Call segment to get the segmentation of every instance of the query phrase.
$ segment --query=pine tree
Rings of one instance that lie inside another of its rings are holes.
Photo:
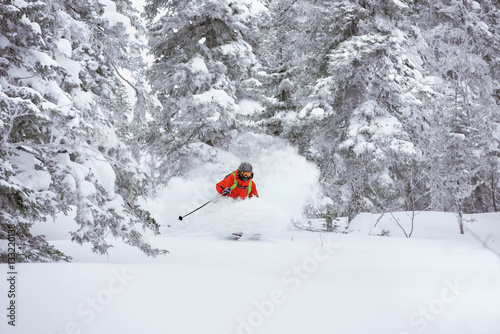
[[[154,62],[149,72],[149,79],[153,93],[157,96],[163,108],[154,115],[150,128],[154,142],[149,149],[152,154],[161,157],[159,169],[160,183],[172,176],[181,174],[197,162],[196,151],[197,143],[218,147],[227,147],[236,124],[235,115],[238,109],[237,99],[244,94],[242,83],[249,79],[257,63],[252,46],[255,36],[255,28],[258,2],[218,0],[214,1],[159,1],[153,0],[146,3],[145,14],[148,24],[150,52],[154,57]]]
[[[408,51],[414,44],[412,35],[406,31],[411,30],[402,13],[408,11],[407,6],[389,1],[340,1],[329,3],[329,10],[334,16],[331,21],[335,28],[331,30],[331,42],[328,56],[326,76],[317,80],[316,86],[308,102],[299,114],[301,120],[295,128],[314,126],[314,129],[306,131],[293,129],[287,134],[292,140],[307,144],[301,150],[319,163],[325,180],[325,192],[334,200],[338,214],[346,214],[351,218],[361,211],[383,209],[387,203],[380,203],[380,199],[402,206],[406,205],[403,201],[398,202],[392,199],[398,197],[396,189],[404,189],[404,181],[397,178],[408,172],[403,172],[403,166],[410,160],[417,158],[417,152],[412,142],[412,125],[421,120],[417,114],[421,104],[418,95],[421,88],[417,80],[421,74],[417,66],[408,57]],[[300,137],[304,135],[313,139],[305,142]]]
[[[270,14],[270,18],[263,29],[263,37],[257,52],[262,65],[262,69],[257,76],[261,84],[256,90],[258,93],[255,98],[265,107],[265,112],[260,117],[260,124],[264,125],[268,133],[275,135],[281,135],[289,131],[290,125],[288,116],[302,109],[304,100],[312,93],[315,81],[326,74],[328,59],[327,55],[333,44],[332,40],[336,29],[334,25],[335,19],[330,13],[332,6],[332,1],[324,1],[320,2],[304,0],[287,1],[279,0],[271,0],[268,6]]]
[[[307,16],[306,21],[330,25],[319,27],[328,38],[321,39],[322,34],[311,34],[308,39],[318,44],[314,50],[328,50],[328,59],[324,64],[319,56],[315,68],[320,77],[310,97],[296,119],[290,118],[280,124],[284,135],[298,145],[301,153],[321,166],[324,191],[334,201],[337,214],[346,214],[351,218],[361,210],[386,210],[391,209],[424,210],[430,208],[441,210],[463,210],[467,212],[495,210],[498,199],[498,141],[495,135],[499,117],[497,90],[498,84],[498,48],[497,29],[498,7],[493,2],[447,1],[423,2],[388,1],[338,1],[314,4],[306,13],[331,12],[329,21],[320,16],[314,18]],[[289,80],[295,83],[299,79],[296,75]]]
[[[12,5],[0,5],[3,21],[0,24],[0,99],[1,169],[0,200],[2,204],[0,229],[3,239],[9,228],[14,227],[17,235],[18,261],[57,261],[70,259],[45,242],[43,236],[33,236],[29,230],[34,222],[43,221],[59,212],[67,213],[76,209],[76,221],[81,227],[70,234],[77,243],[90,242],[97,253],[106,253],[110,245],[105,238],[109,235],[123,238],[125,242],[138,247],[150,256],[165,252],[150,246],[136,229],[136,223],[157,231],[158,226],[148,213],[137,206],[136,198],[146,191],[147,179],[132,158],[128,149],[116,134],[124,124],[130,107],[116,69],[128,62],[133,37],[127,33],[131,25],[130,3],[98,2],[35,2],[17,1]]]
[[[490,182],[498,176],[498,161],[493,157],[498,152],[499,144],[494,135],[494,125],[500,115],[498,105],[494,99],[495,89],[498,85],[494,70],[496,66],[494,33],[484,21],[499,11],[486,2],[481,5],[477,3],[452,1],[448,2],[442,1],[427,7],[425,18],[429,29],[423,33],[430,50],[427,55],[430,73],[442,79],[435,87],[436,95],[433,102],[435,107],[427,136],[428,140],[426,147],[429,148],[430,182],[433,209],[450,211],[469,212],[488,211],[494,204],[494,195],[499,189]]]
[[[297,76],[298,69],[297,65],[300,60],[300,47],[299,43],[301,35],[301,31],[300,18],[304,16],[304,8],[305,2],[300,0],[290,1],[276,0],[269,2],[268,9],[269,7],[270,17],[263,29],[265,31],[263,40],[258,49],[259,57],[263,65],[263,71],[259,73],[258,79],[263,83],[258,91],[261,96],[259,99],[266,109],[266,114],[262,117],[268,119],[283,111],[294,110],[296,101],[295,96],[297,87],[294,82]],[[280,123],[279,119],[275,117],[275,120],[268,120],[268,126],[271,132],[279,135],[282,129],[274,123]]]

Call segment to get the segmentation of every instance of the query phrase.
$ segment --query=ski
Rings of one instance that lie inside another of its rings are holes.
[[[243,235],[243,233],[241,232],[234,232],[236,233],[232,233],[231,236],[228,237],[228,239],[235,240],[239,240]],[[251,240],[260,240],[261,236],[261,234],[256,233],[258,234],[253,234],[252,236],[247,239]]]

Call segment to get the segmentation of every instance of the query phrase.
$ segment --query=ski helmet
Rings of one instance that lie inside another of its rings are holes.
[[[253,169],[251,164],[247,162],[242,162],[238,168],[238,176],[242,181],[246,181],[252,178],[253,178],[253,173],[252,171]]]

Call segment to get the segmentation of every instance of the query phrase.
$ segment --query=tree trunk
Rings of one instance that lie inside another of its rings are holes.
[[[496,203],[495,190],[496,186],[494,176],[492,173],[491,178],[491,185],[492,195],[492,199],[494,210],[494,212],[498,212],[497,206]]]
[[[457,217],[460,230],[460,234],[464,234],[463,219],[463,213],[461,209],[462,208],[459,208]]]

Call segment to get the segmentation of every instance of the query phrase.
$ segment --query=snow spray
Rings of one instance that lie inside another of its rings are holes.
[[[163,233],[208,232],[223,236],[227,236],[234,232],[261,233],[263,237],[277,235],[287,228],[291,221],[302,216],[302,208],[310,201],[316,201],[320,195],[319,174],[318,168],[303,157],[285,140],[267,135],[248,133],[236,137],[233,143],[229,144],[229,152],[199,143],[197,148],[201,153],[196,156],[201,159],[184,178],[172,178],[157,198],[146,201],[145,206],[162,226],[172,226],[163,229]],[[260,198],[237,200],[222,198],[208,205],[182,222],[176,221],[181,214],[190,211],[211,199],[216,193],[215,185],[240,165],[244,161],[251,163],[255,175],[253,179]]]

